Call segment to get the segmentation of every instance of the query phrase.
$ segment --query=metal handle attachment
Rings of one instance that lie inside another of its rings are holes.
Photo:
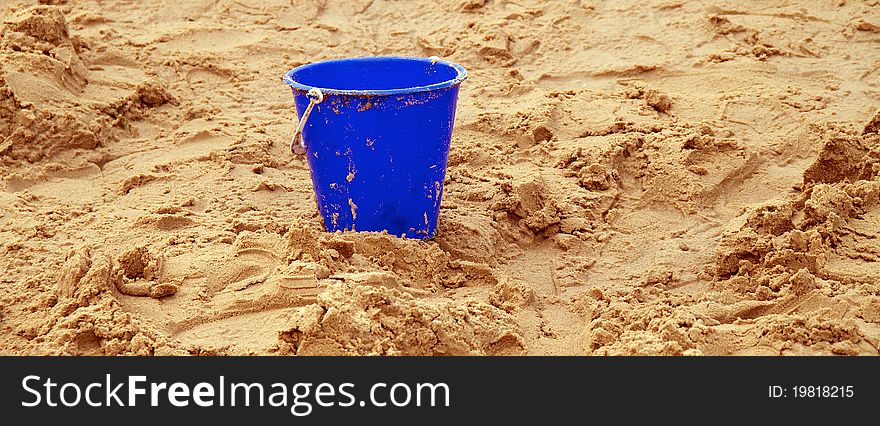
[[[290,143],[290,150],[295,155],[301,155],[306,152],[304,138],[301,136],[308,118],[314,106],[322,102],[324,98],[323,93],[317,88],[313,88],[308,91],[307,95],[310,100],[309,104],[295,129],[293,136]]]

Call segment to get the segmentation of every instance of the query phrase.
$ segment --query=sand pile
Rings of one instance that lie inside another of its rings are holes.
[[[77,149],[91,150],[116,141],[120,132],[114,130],[125,129],[127,121],[141,117],[144,109],[164,104],[173,98],[155,81],[146,80],[137,84],[132,93],[122,98],[103,99],[110,102],[89,102],[97,100],[88,95],[98,95],[97,90],[87,90],[91,73],[80,54],[89,47],[81,38],[70,36],[69,27],[60,9],[48,6],[40,6],[12,13],[4,20],[0,42],[0,50],[4,59],[0,82],[2,109],[0,116],[4,138],[1,149],[4,163],[27,162],[32,163],[50,158],[62,151]]]
[[[342,284],[332,284],[319,296],[317,304],[309,305],[295,314],[280,335],[280,353],[303,355],[313,354],[332,355],[482,355],[520,354],[525,348],[515,322],[503,311],[484,302],[458,303],[446,300],[434,302],[417,298],[398,290],[386,288],[381,280],[375,280],[375,286],[363,283],[346,286]]]
[[[0,1],[0,354],[385,354],[389,355],[626,354],[877,354],[880,343],[880,248],[880,39],[872,1],[829,2],[808,7],[722,0],[699,2],[517,2],[505,0],[418,2],[287,0],[108,3],[89,1]],[[380,234],[324,234],[305,161],[286,152],[294,122],[292,97],[279,78],[287,69],[314,60],[363,55],[438,55],[465,65],[472,75],[462,86],[436,240],[421,243]]]

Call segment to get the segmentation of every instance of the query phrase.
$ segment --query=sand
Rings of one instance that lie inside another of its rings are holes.
[[[442,2],[361,0],[0,1],[0,354],[141,355],[281,354],[484,355],[879,355],[880,327],[880,0],[776,2],[742,0],[654,1],[447,0]],[[289,68],[315,60],[366,55],[438,56],[464,64],[471,73],[461,90],[437,239],[425,242],[367,233],[324,234],[304,159],[286,151],[295,122],[292,96],[280,78]]]

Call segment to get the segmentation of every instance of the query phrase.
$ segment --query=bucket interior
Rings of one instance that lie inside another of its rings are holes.
[[[432,63],[431,59],[423,58],[389,57],[370,57],[368,58],[353,58],[321,62],[304,65],[293,70],[287,76],[289,82],[301,89],[316,87],[326,91],[347,91],[370,92],[396,90],[407,91],[423,89],[432,89],[454,84],[465,77],[464,69],[459,69],[453,64],[443,61]]]

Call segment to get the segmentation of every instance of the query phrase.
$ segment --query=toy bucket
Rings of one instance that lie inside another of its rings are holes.
[[[307,155],[318,206],[327,231],[386,231],[390,234],[408,238],[429,239],[435,236],[459,87],[468,74],[462,66],[435,58],[393,57],[362,57],[327,61],[302,65],[288,72],[283,80],[291,86],[300,123],[290,147]]]

